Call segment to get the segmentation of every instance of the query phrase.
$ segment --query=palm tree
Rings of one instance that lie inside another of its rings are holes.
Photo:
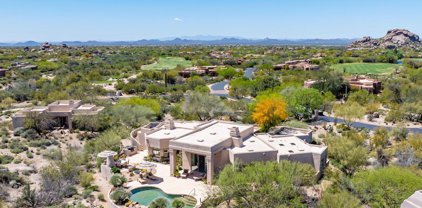
[[[155,200],[149,205],[149,208],[167,208],[169,204],[168,200],[167,200],[163,198],[159,198]]]
[[[172,203],[172,207],[177,208],[182,208],[186,205],[185,204],[182,200],[178,199],[175,199]]]

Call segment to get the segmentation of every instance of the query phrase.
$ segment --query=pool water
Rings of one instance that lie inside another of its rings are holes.
[[[195,204],[197,202],[193,203],[192,201],[186,200],[183,197],[183,195],[178,195],[168,194],[162,191],[161,189],[153,187],[142,187],[131,190],[132,194],[130,198],[131,201],[137,202],[142,205],[148,206],[150,203],[159,198],[163,198],[168,200],[169,208],[171,207],[171,203],[176,199],[179,198],[183,201],[185,202],[185,208],[192,208]]]

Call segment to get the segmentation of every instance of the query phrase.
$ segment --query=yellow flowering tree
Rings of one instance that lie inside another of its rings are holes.
[[[252,115],[252,119],[260,126],[261,130],[266,131],[268,131],[271,127],[275,126],[288,117],[287,113],[286,112],[286,102],[279,96],[270,96],[272,97],[267,97],[262,99],[257,102]]]

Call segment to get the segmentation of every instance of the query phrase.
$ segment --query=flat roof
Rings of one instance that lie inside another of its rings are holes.
[[[231,138],[230,133],[230,128],[234,127],[238,127],[240,132],[247,130],[249,128],[254,127],[251,125],[239,124],[235,123],[231,123],[219,121],[213,121],[208,125],[204,125],[204,128],[196,132],[180,138],[173,141],[177,143],[183,143],[207,147],[211,147],[216,145],[226,140]]]
[[[243,141],[243,146],[241,147],[234,147],[229,150],[235,154],[247,153],[256,152],[262,152],[277,151],[277,150],[271,147],[260,139],[255,136],[252,136]]]
[[[203,122],[193,121],[174,121],[174,124],[176,128],[179,128],[192,129],[192,130],[202,125],[207,124]]]
[[[168,139],[177,138],[189,133],[192,132],[192,129],[176,128],[171,130],[169,129],[161,129],[146,136],[147,138],[158,139]]]
[[[78,103],[82,101],[80,100],[59,100],[57,101],[56,101],[52,103],[49,104],[52,105],[68,105],[71,103],[69,102]]]
[[[87,104],[85,104],[80,106],[76,109],[81,110],[89,110],[97,106],[93,105]]]
[[[308,152],[321,153],[326,149],[326,146],[322,146],[309,144],[300,139],[295,136],[284,136],[276,135],[262,134],[258,134],[257,137],[261,139],[273,148],[279,151],[279,154],[287,154],[304,153]]]

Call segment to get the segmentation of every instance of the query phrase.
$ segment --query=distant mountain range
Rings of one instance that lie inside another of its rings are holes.
[[[208,39],[211,37],[205,36],[198,37],[198,39],[183,38],[165,39],[145,39],[134,41],[73,41],[51,42],[51,44],[56,45],[65,44],[69,46],[161,46],[184,45],[280,45],[303,46],[345,46],[352,43],[355,39],[284,39],[273,39],[269,38],[261,39],[248,39],[232,37],[226,37],[219,39]],[[10,43],[0,43],[0,47],[34,47],[42,45],[42,42],[29,41],[24,42]],[[191,37],[195,38],[196,36]]]

